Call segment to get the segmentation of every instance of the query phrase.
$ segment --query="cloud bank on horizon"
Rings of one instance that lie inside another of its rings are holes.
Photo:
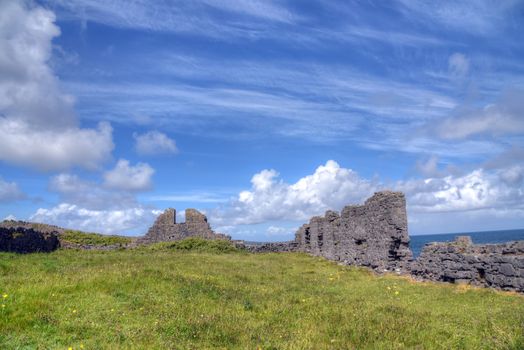
[[[293,230],[311,216],[360,202],[382,188],[406,192],[411,234],[524,228],[524,46],[518,34],[524,29],[524,3],[517,1],[494,3],[489,1],[417,2],[399,0],[387,3],[256,0],[248,2],[201,0],[189,2],[177,1],[68,0],[0,1],[0,216],[45,222],[94,232],[142,234],[164,207],[195,207],[206,212],[215,229],[249,240],[275,240],[292,238]]]

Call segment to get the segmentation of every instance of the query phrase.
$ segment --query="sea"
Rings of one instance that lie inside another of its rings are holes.
[[[424,245],[431,242],[449,242],[454,240],[456,236],[461,236],[465,235],[470,236],[475,244],[503,243],[506,242],[520,240],[524,240],[524,229],[517,229],[513,230],[485,231],[481,232],[459,233],[433,234],[429,235],[410,235],[410,245],[415,258],[419,255]]]

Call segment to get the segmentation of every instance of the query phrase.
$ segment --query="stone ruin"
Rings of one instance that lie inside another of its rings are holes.
[[[239,241],[232,241],[239,247],[256,253],[271,252],[303,252],[322,257],[349,265],[366,266],[379,272],[394,271],[405,273],[419,279],[456,283],[463,283],[500,289],[524,292],[524,241],[496,244],[474,245],[469,237],[459,237],[455,242],[427,244],[418,258],[414,260],[409,245],[405,195],[399,192],[384,191],[376,193],[363,204],[346,206],[341,212],[327,211],[324,216],[316,216],[297,230],[294,241],[259,244],[250,244]],[[23,253],[52,251],[61,246],[59,238],[64,229],[49,225],[12,221],[0,222],[0,251],[10,251]],[[179,240],[190,237],[199,237],[207,239],[230,239],[230,237],[213,231],[204,215],[194,209],[187,209],[185,223],[176,223],[176,209],[168,209],[159,216],[146,235],[137,240],[136,244],[143,244]]]
[[[205,215],[194,209],[185,209],[185,223],[176,223],[176,209],[170,208],[160,215],[149,229],[145,236],[137,240],[137,244],[143,244],[181,240],[190,237],[198,237],[206,239],[230,239],[230,237],[226,235],[214,232],[210,226]]]
[[[0,228],[0,251],[21,253],[48,252],[54,251],[60,247],[60,243],[58,237],[59,231],[39,231],[29,227],[13,227],[8,224],[3,224]]]
[[[330,260],[339,261],[349,265],[366,266],[377,270],[405,268],[412,258],[412,253],[409,247],[409,237],[407,227],[406,200],[402,193],[385,191],[376,193],[362,205],[356,205],[346,206],[340,213],[329,211],[322,217],[317,216],[312,218],[309,223],[302,226],[296,233],[295,241],[298,245],[297,250],[324,257]]]
[[[497,244],[474,245],[469,236],[459,236],[452,242],[443,243],[437,242],[427,244],[423,249],[420,256],[414,261],[411,267],[411,275],[429,280],[456,283],[465,283],[480,286],[524,292],[524,241],[520,241]]]
[[[524,292],[524,241],[497,244],[473,245],[470,237],[460,237],[453,243],[430,243],[425,246],[420,256],[414,261],[409,244],[405,196],[399,192],[384,191],[376,193],[363,204],[346,206],[341,212],[327,211],[324,216],[314,216],[308,224],[303,225],[296,233],[294,241],[267,243],[259,245],[249,244],[242,245],[251,252],[282,252],[297,251],[323,257],[348,265],[367,266],[379,272],[394,271],[409,274],[418,279],[457,283],[463,283],[500,289]]]

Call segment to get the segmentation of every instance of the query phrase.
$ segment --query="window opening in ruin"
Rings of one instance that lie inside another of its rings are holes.
[[[309,228],[306,228],[305,231],[305,245],[308,246],[310,245],[310,233]]]
[[[485,280],[485,269],[481,268],[478,268],[477,271],[478,271],[479,279],[481,280]]]
[[[361,245],[366,242],[366,239],[355,239],[355,244],[357,245]]]

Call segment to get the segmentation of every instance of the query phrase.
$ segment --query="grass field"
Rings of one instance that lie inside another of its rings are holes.
[[[18,255],[0,252],[0,349],[284,349],[524,349],[524,296],[451,285],[412,282],[405,278],[393,276],[376,276],[365,270],[340,266],[326,260],[300,254],[249,254],[222,247],[207,249],[205,245],[158,245],[154,247],[106,252],[62,250],[49,254]]]

